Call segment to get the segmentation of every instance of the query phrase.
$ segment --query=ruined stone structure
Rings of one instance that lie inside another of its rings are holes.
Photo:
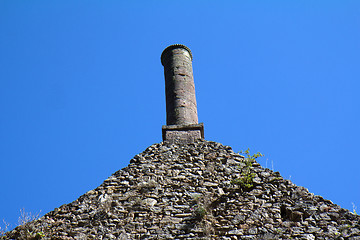
[[[145,239],[162,240],[175,239],[220,239],[225,240],[248,239],[270,240],[277,239],[302,239],[306,240],[325,239],[347,239],[356,240],[360,239],[360,217],[319,196],[312,194],[305,188],[294,185],[291,181],[283,179],[279,173],[262,167],[256,162],[248,163],[246,158],[232,151],[231,147],[201,139],[189,144],[170,144],[162,143],[154,144],[133,158],[128,166],[114,173],[97,188],[86,193],[73,202],[62,206],[47,214],[38,220],[19,227],[7,234],[5,239],[30,239],[40,232],[44,235],[43,239],[117,239],[126,240]],[[244,186],[240,180],[245,176],[252,176],[252,186]]]
[[[60,240],[81,239],[117,239],[122,240],[149,239],[155,240],[162,239],[217,239],[226,240],[249,239],[269,240],[276,239],[292,239],[315,240],[319,239],[360,240],[360,217],[319,196],[310,193],[306,188],[297,186],[281,177],[280,173],[261,167],[254,159],[234,153],[230,147],[203,139],[203,129],[197,122],[195,95],[191,69],[191,51],[183,45],[175,45],[166,49],[162,56],[162,62],[165,68],[167,105],[167,125],[163,128],[165,141],[150,146],[143,152],[131,159],[128,166],[116,172],[95,189],[86,193],[73,202],[59,207],[39,219],[18,227],[8,233],[0,239],[56,239]]]
[[[167,125],[163,127],[163,140],[172,143],[190,143],[197,139],[204,138],[204,128],[202,123],[198,125],[198,118],[195,91],[195,86],[193,77],[192,62],[192,54],[189,48],[183,45],[177,44],[168,47],[164,50],[161,56],[161,62],[164,67],[166,100]]]

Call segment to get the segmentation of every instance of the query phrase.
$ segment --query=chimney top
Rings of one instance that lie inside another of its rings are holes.
[[[164,63],[165,56],[168,52],[174,49],[178,48],[182,48],[188,51],[190,55],[191,61],[193,60],[192,52],[191,51],[187,46],[180,44],[175,44],[171,45],[164,49],[164,50],[161,55],[161,62],[164,67],[165,61]]]

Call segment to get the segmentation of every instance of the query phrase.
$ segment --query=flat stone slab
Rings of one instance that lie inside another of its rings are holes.
[[[163,141],[166,142],[171,143],[184,144],[191,143],[198,139],[204,139],[204,127],[203,123],[199,123],[201,124],[181,125],[165,125],[162,127],[162,131]]]

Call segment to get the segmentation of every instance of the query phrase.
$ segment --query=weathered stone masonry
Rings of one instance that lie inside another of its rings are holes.
[[[256,162],[252,162],[251,171],[254,175],[252,189],[243,188],[232,180],[242,178],[246,164],[246,159],[233,151],[230,147],[219,143],[196,139],[195,143],[182,145],[162,143],[154,144],[133,158],[128,166],[116,172],[97,188],[88,192],[73,202],[62,206],[47,214],[38,220],[19,227],[7,234],[5,239],[37,239],[26,237],[41,232],[46,236],[41,239],[51,239],[66,240],[77,239],[162,240],[177,239],[190,240],[209,239],[234,240],[247,239],[272,240],[276,239],[329,240],[336,239],[360,240],[360,217],[324,199],[309,192],[306,188],[297,186],[281,177],[279,173],[263,168]]]
[[[169,142],[186,143],[190,143],[197,139],[204,138],[204,131],[203,124],[198,124],[198,118],[195,91],[195,86],[193,77],[192,62],[192,54],[189,48],[183,45],[177,44],[168,47],[164,50],[161,56],[161,62],[164,67],[165,83],[166,101],[167,125],[163,127],[163,140]]]

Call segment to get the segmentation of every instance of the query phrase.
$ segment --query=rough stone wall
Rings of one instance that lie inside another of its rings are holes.
[[[279,173],[263,168],[255,161],[251,165],[241,156],[233,152],[231,148],[215,142],[200,140],[192,144],[178,145],[154,144],[132,159],[129,166],[116,172],[97,188],[88,192],[72,203],[64,205],[47,214],[38,220],[19,227],[8,233],[4,239],[39,239],[39,232],[45,236],[41,239],[203,239],[309,239],[360,239],[360,217],[319,196],[309,193],[306,188],[297,186],[281,177]],[[250,168],[253,186],[245,187],[238,183]]]

